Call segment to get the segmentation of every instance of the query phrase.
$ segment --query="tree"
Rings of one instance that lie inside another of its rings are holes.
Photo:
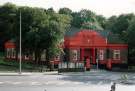
[[[135,32],[135,17],[133,17],[129,24],[129,26],[127,30],[127,39],[129,47],[129,49],[130,51],[129,50],[130,57],[134,57],[135,53],[135,38],[134,40]]]
[[[102,30],[103,30],[103,29],[100,23],[99,22],[99,17],[98,20],[96,14],[89,10],[84,9],[79,12],[73,12],[72,14],[73,20],[71,25],[78,28],[85,29]]]
[[[71,23],[72,26],[74,27],[81,28],[82,22],[81,17],[79,12],[73,12],[72,15],[73,19]]]
[[[72,14],[72,10],[71,10],[68,8],[62,8],[59,10],[59,14],[63,14],[70,15]]]
[[[114,24],[115,24],[117,20],[117,16],[111,16],[110,18],[106,20],[105,25],[105,29],[108,30],[112,30],[114,26]]]
[[[122,34],[123,31],[126,31],[129,25],[129,23],[131,20],[133,16],[133,14],[125,14],[123,15],[124,14],[120,15],[117,19],[117,20],[112,29],[112,32],[120,34]]]
[[[98,22],[103,29],[105,29],[106,18],[104,16],[100,15],[96,15],[97,22]]]
[[[60,53],[55,51],[59,49],[58,46],[61,40],[63,39],[65,31],[66,31],[70,24],[70,20],[71,20],[69,16],[61,14],[56,14],[58,13],[52,12],[50,14],[50,10],[48,14],[48,11],[47,11],[36,9],[34,9],[32,13],[33,13],[32,20],[33,18],[32,22],[33,21],[31,25],[30,26],[30,31],[26,33],[24,42],[25,46],[25,48],[30,49],[27,51],[30,51],[34,53],[35,55],[35,60],[36,62],[40,61],[41,56],[41,52],[42,54],[43,50],[46,50],[47,54],[47,58],[48,60],[55,55],[59,55],[56,53]],[[26,42],[28,44],[25,44]]]
[[[82,24],[81,28],[84,29],[88,29],[99,30],[103,30],[103,29],[99,23],[96,18],[96,14],[89,10],[84,9],[80,11],[80,13]]]
[[[110,18],[108,20],[106,24],[106,29],[110,30],[114,33],[119,35],[120,38],[126,42],[127,42],[126,39],[127,30],[130,24],[129,23],[134,15],[132,14],[123,14],[117,17],[115,16],[113,16]]]
[[[0,50],[4,51],[4,44],[5,42],[13,37],[12,33],[13,31],[16,27],[15,28],[16,24],[15,21],[17,21],[13,18],[16,16],[12,15],[17,13],[17,9],[19,9],[13,4],[7,3],[3,6],[0,6]]]

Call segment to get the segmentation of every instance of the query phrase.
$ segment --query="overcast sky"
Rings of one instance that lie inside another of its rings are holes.
[[[67,7],[71,9],[73,11],[78,11],[82,9],[88,9],[94,11],[95,13],[103,15],[107,17],[114,15],[118,15],[124,13],[135,13],[135,0],[0,0],[0,5],[2,5],[7,2],[11,2],[15,4],[23,6],[38,7],[47,8],[45,9],[52,7],[53,7],[56,12],[57,10],[58,12],[59,8]]]

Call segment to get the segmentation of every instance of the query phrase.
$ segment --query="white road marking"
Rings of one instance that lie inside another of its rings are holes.
[[[0,84],[3,84],[5,82],[0,82]]]
[[[9,84],[14,83],[10,81],[5,81],[3,82]]]
[[[21,84],[23,82],[14,82],[11,84],[18,85],[16,84]]]
[[[79,82],[74,82],[74,84],[78,85],[79,84],[81,83]]]
[[[31,85],[41,85],[41,83],[37,82],[31,82]]]

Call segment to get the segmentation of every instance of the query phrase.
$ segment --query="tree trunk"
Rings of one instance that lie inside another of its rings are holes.
[[[35,63],[38,64],[41,59],[41,51],[37,49],[35,52]]]

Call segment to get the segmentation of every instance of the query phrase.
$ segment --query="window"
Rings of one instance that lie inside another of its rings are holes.
[[[12,50],[12,58],[15,58],[16,55],[15,50],[14,48],[10,49]]]
[[[42,61],[46,61],[46,50],[43,50],[42,54],[41,52],[41,59]]]
[[[72,52],[72,56],[73,58],[72,57],[73,60],[77,60],[77,50],[73,50]]]
[[[29,54],[27,52],[25,55],[25,60],[28,60],[29,58]]]
[[[7,48],[7,58],[10,58],[10,50],[11,49]]]
[[[57,55],[55,59],[58,60],[60,60],[60,55]]]
[[[113,53],[113,59],[115,60],[119,60],[120,58],[120,50],[114,50]]]
[[[99,50],[99,60],[104,60],[104,50]]]

